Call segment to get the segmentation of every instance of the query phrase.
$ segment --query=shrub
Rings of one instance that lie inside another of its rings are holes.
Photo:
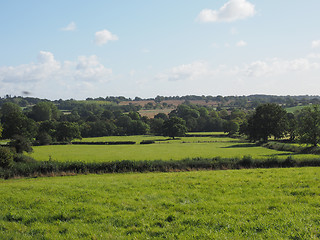
[[[45,132],[42,132],[38,134],[36,138],[37,140],[37,144],[40,145],[50,145],[52,142],[52,138],[49,134]]]
[[[290,156],[292,155],[288,156],[285,160],[282,165],[284,166],[282,167],[293,167],[296,163],[296,162],[292,156]]]
[[[34,160],[32,157],[22,154],[15,154],[13,159],[15,163],[16,162],[27,163],[35,162],[35,158]]]
[[[252,156],[248,155],[244,156],[243,157],[239,162],[240,166],[248,168],[251,167],[252,163],[253,164]]]
[[[13,158],[13,154],[11,150],[7,147],[0,147],[0,167],[5,168],[10,168],[12,167],[14,163]]]
[[[11,146],[15,148],[17,153],[21,153],[25,151],[26,152],[32,152],[33,150],[31,146],[31,142],[26,137],[19,135],[15,135],[12,140],[9,144]]]

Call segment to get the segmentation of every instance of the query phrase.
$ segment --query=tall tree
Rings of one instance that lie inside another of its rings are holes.
[[[254,140],[261,140],[266,142],[270,136],[274,136],[275,138],[279,138],[283,137],[286,132],[287,126],[287,113],[285,109],[278,105],[273,103],[267,103],[258,106],[253,114],[249,117],[246,127],[242,127],[242,129],[246,135],[248,135],[249,139]]]
[[[174,139],[176,137],[184,136],[187,131],[187,129],[185,121],[181,118],[174,116],[167,120],[163,123],[163,132],[164,136],[168,136],[173,138]]]
[[[311,107],[307,107],[303,109],[302,110],[300,115],[299,113],[298,122],[298,129],[299,141],[302,143],[307,143],[316,146],[320,143],[320,114],[319,105],[314,105]]]
[[[77,123],[69,122],[60,122],[57,127],[56,133],[56,137],[58,141],[70,142],[71,140],[76,139],[76,138],[81,139],[81,135],[80,131],[79,126]]]
[[[56,106],[51,102],[40,102],[33,106],[30,116],[32,118],[36,121],[56,120],[60,117],[61,113]]]
[[[35,137],[37,128],[35,122],[31,119],[27,118],[22,112],[20,107],[17,105],[13,103],[9,102],[2,104],[1,111],[1,121],[3,125],[3,137],[6,138],[11,138],[15,135],[21,135],[30,138]]]

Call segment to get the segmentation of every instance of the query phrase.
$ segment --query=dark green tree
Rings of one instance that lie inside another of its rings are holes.
[[[163,131],[163,126],[164,120],[161,118],[154,118],[150,120],[150,129],[151,133],[152,133],[156,135],[162,135]]]
[[[233,120],[224,120],[223,125],[224,132],[230,134],[228,135],[233,135],[237,133],[239,130],[239,123]]]
[[[242,127],[242,131],[252,140],[261,140],[265,142],[269,140],[267,139],[272,136],[278,139],[284,136],[287,130],[287,113],[285,109],[278,105],[273,103],[267,103],[258,106],[253,114],[248,119],[246,127]]]
[[[155,119],[157,119],[168,120],[168,116],[164,113],[159,113],[155,115],[154,118]]]
[[[303,109],[299,115],[298,120],[298,129],[299,141],[302,143],[307,143],[316,146],[319,144],[320,140],[320,114],[319,105],[314,105],[311,107],[307,107]]]
[[[174,116],[164,122],[163,125],[163,135],[166,136],[172,137],[172,138],[184,136],[187,131],[187,129],[185,121],[181,118]]]
[[[40,102],[33,106],[32,110],[30,114],[30,117],[36,121],[56,120],[58,120],[61,114],[61,113],[56,106],[51,102]]]
[[[52,138],[48,133],[44,132],[40,132],[36,137],[37,144],[40,145],[48,145],[52,143]]]
[[[14,162],[14,155],[12,151],[7,147],[4,147],[0,146],[0,167],[3,168],[9,168],[13,166]]]
[[[21,108],[17,105],[13,103],[9,102],[2,104],[1,111],[1,121],[3,125],[3,137],[8,139],[13,137],[15,135],[19,135],[31,138],[35,136],[37,131],[37,127],[35,123],[32,119],[27,118],[22,112]]]
[[[74,139],[81,139],[81,135],[80,131],[79,126],[77,123],[69,122],[61,122],[57,125],[56,134],[56,138],[58,141],[69,142]]]
[[[21,135],[14,135],[12,138],[12,139],[9,144],[9,145],[15,149],[17,153],[29,152],[33,152],[32,145],[31,141],[27,138]]]
[[[296,125],[298,125],[296,117],[293,113],[287,113],[287,121],[288,119],[287,125],[288,123],[287,127],[287,131],[289,135],[290,139],[290,141],[294,141],[297,135],[297,130],[298,126]]]

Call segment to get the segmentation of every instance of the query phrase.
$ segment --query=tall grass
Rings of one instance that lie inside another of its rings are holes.
[[[47,178],[0,180],[0,239],[190,239],[320,239],[320,181],[319,168],[291,168],[289,169],[268,169],[166,173],[120,174],[88,175]]]

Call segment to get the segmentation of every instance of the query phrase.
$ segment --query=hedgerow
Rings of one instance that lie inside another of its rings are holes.
[[[271,157],[267,159],[253,159],[250,155],[239,158],[223,158],[219,157],[209,158],[189,158],[177,161],[178,160],[157,160],[149,161],[145,160],[137,161],[128,160],[108,162],[93,162],[89,163],[78,161],[80,162],[59,162],[50,160],[42,162],[35,161],[23,162],[16,162],[9,168],[0,167],[0,178],[29,177],[63,175],[95,173],[113,173],[136,172],[160,172],[181,171],[200,170],[204,169],[211,170],[234,169],[251,168],[301,167],[308,166],[320,166],[320,159],[317,158],[313,159],[297,160],[290,156],[285,159],[279,159],[276,157]]]

